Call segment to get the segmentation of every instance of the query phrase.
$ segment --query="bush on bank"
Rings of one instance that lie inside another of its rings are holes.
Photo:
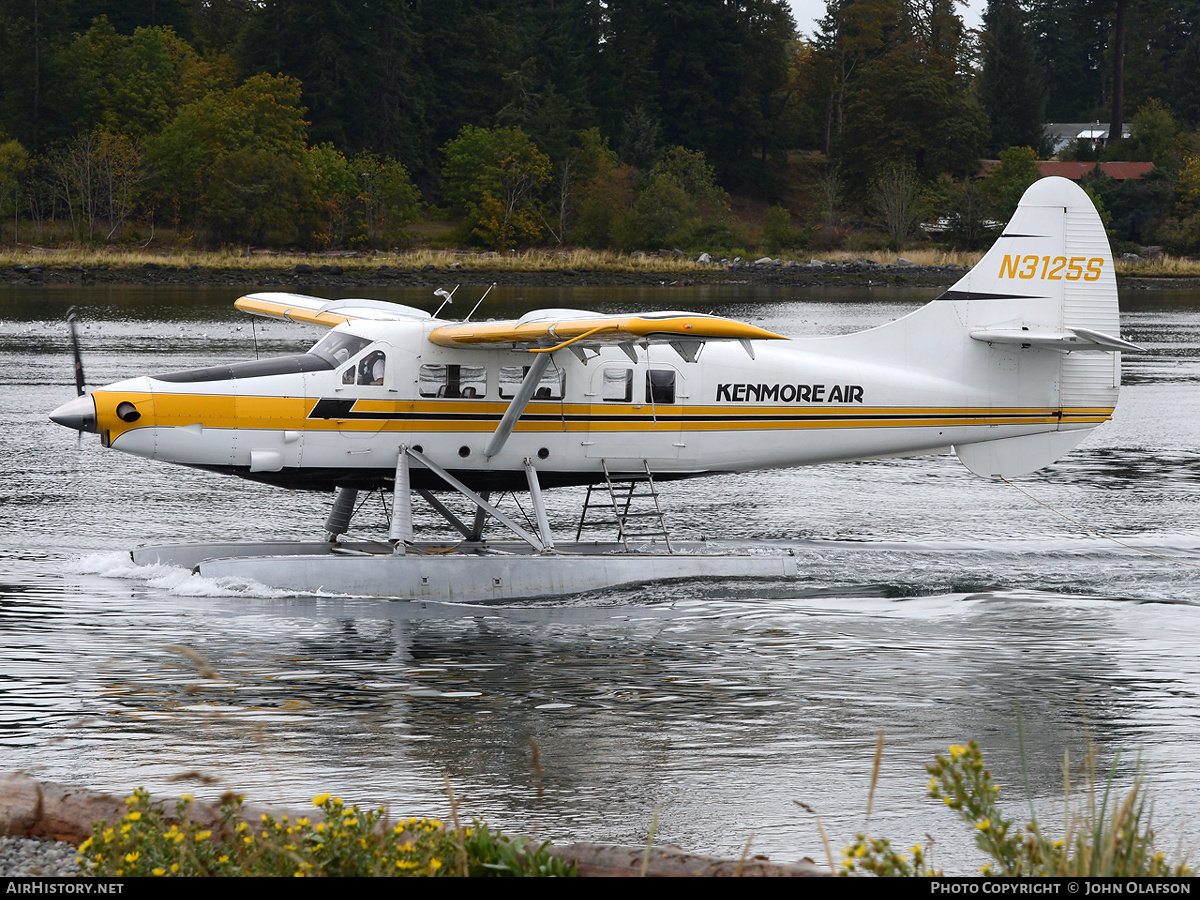
[[[263,814],[254,825],[242,819],[242,798],[228,793],[221,801],[219,825],[209,827],[188,818],[194,798],[185,794],[175,806],[174,816],[167,815],[162,804],[153,802],[147,790],[139,788],[126,800],[129,810],[118,823],[94,822],[92,836],[80,845],[78,860],[83,875],[95,877],[235,876],[356,877],[422,876],[574,876],[574,870],[526,838],[505,836],[477,820],[471,827],[446,827],[439,820],[410,818],[390,823],[383,807],[364,810],[325,794],[314,798],[313,805],[320,810],[320,821]]]

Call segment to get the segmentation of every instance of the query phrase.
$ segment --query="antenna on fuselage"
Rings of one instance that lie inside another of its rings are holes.
[[[468,322],[473,314],[479,307],[490,292],[496,285],[498,283],[492,283],[478,301],[471,311],[463,321]]]
[[[434,292],[435,296],[439,296],[444,298],[443,302],[438,308],[432,317],[436,319],[443,308],[448,304],[452,304],[452,298],[454,294],[458,289],[460,285],[456,285],[454,289],[448,292],[444,289],[439,289]]]

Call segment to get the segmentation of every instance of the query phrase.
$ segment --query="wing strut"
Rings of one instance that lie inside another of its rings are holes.
[[[520,417],[540,382],[551,359],[551,353],[538,353],[508,407],[484,451],[485,458],[490,459],[499,453],[507,441]]]

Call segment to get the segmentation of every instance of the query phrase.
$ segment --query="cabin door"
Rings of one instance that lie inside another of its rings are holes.
[[[398,407],[398,367],[401,362],[400,356],[388,342],[378,341],[371,344],[368,349],[337,370],[337,384],[334,396],[340,401],[334,413],[339,430],[344,437],[357,440],[366,440],[374,437],[394,420]]]
[[[587,457],[632,463],[632,468],[640,469],[640,461],[644,459],[654,467],[654,460],[676,460],[686,453],[682,425],[686,393],[682,372],[672,365],[641,361],[636,364],[614,360],[601,363],[592,376],[589,429],[585,444]],[[617,470],[628,469],[631,465],[618,465]]]

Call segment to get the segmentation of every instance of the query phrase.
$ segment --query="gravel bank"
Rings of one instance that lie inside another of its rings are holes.
[[[0,837],[0,877],[77,877],[79,873],[76,848],[71,844],[46,839],[15,837]]]

